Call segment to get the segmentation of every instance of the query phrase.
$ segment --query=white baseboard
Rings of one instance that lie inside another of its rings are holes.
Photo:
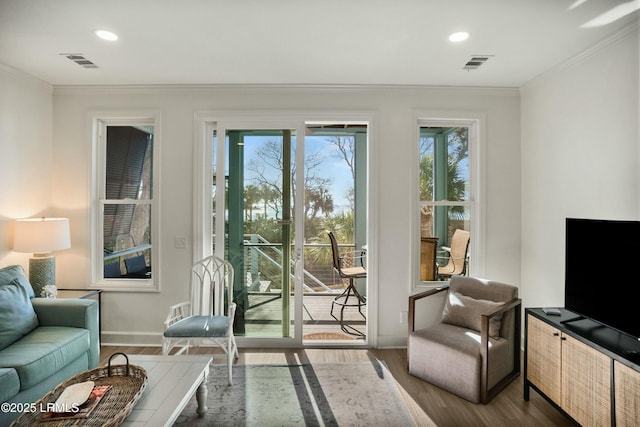
[[[108,346],[145,346],[154,347],[162,345],[162,334],[157,332],[136,332],[114,331],[102,331],[101,336],[101,345]]]

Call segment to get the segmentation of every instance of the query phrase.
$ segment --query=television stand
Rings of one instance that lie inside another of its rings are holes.
[[[566,324],[576,321],[584,320],[586,319],[585,317],[581,315],[576,315],[578,316],[570,319],[563,320],[559,323]]]
[[[581,425],[640,425],[640,414],[637,410],[640,405],[640,342],[635,338],[563,308],[559,317],[546,315],[541,308],[525,308],[524,400],[529,401],[530,389],[534,389],[556,408]]]

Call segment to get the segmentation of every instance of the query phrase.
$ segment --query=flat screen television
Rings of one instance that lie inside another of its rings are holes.
[[[566,218],[565,308],[610,327],[630,335],[640,341],[640,263],[640,221],[627,221]]]

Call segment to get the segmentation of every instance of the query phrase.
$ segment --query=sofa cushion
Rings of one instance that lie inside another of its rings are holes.
[[[16,370],[11,368],[0,368],[0,384],[2,385],[0,388],[0,402],[4,402],[14,396],[19,392],[20,388],[20,382]]]
[[[13,265],[0,269],[0,286],[6,285],[10,283],[15,279],[18,279],[19,283],[25,290],[30,298],[32,298],[35,296],[34,291],[26,276],[25,277],[24,269],[19,265]]]
[[[15,278],[7,284],[0,286],[0,350],[5,348],[38,326],[38,320],[31,303],[28,293],[20,283],[19,278]]]
[[[475,299],[454,291],[449,290],[443,311],[442,322],[474,330],[480,332],[481,330],[481,315],[494,310],[504,304],[503,303],[479,299]],[[493,338],[498,338],[500,333],[501,321],[501,315],[489,319],[489,336]]]
[[[90,345],[89,331],[85,329],[68,327],[52,326],[34,328],[33,331],[0,352],[0,367],[15,368],[20,379],[20,389],[24,390],[37,384],[64,367],[79,357],[88,352]]]

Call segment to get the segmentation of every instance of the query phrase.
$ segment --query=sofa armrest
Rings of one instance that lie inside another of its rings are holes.
[[[39,326],[60,326],[73,327],[87,329],[90,335],[89,366],[90,369],[98,366],[100,350],[100,342],[98,321],[99,315],[98,301],[90,299],[76,299],[32,298],[32,304],[38,318]]]

